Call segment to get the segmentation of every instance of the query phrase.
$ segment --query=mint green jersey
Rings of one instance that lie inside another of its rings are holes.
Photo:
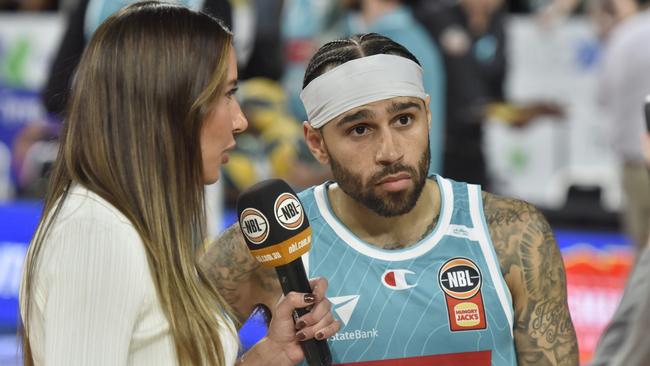
[[[404,249],[394,250],[383,250],[360,240],[337,219],[328,200],[327,189],[337,183],[330,182],[302,191],[299,196],[312,227],[313,243],[310,252],[302,258],[309,277],[326,277],[330,283],[326,294],[333,305],[333,312],[341,322],[341,330],[328,341],[332,352],[334,363],[342,365],[429,365],[480,366],[517,365],[513,337],[513,310],[510,292],[502,276],[483,213],[480,187],[436,177],[441,193],[441,211],[435,229],[418,242]]]

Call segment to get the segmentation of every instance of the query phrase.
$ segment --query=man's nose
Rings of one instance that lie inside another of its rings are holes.
[[[380,134],[376,155],[376,160],[378,164],[385,165],[390,165],[402,159],[403,155],[401,147],[393,132],[389,129],[381,129]]]

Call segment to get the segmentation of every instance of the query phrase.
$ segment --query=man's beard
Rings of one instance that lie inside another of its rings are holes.
[[[418,163],[418,168],[400,163],[384,167],[382,170],[374,174],[365,185],[361,178],[343,167],[334,159],[330,156],[330,166],[335,180],[339,186],[346,194],[377,214],[384,217],[392,217],[401,215],[410,212],[414,207],[423,190],[426,181],[430,158],[430,152],[428,144],[426,150],[422,155]],[[397,192],[388,192],[381,194],[376,194],[377,183],[387,176],[399,173],[404,172],[409,174],[414,184],[413,189]]]

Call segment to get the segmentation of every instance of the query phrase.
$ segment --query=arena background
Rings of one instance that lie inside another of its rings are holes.
[[[633,257],[629,241],[620,233],[617,214],[621,206],[621,195],[618,183],[618,168],[607,146],[604,125],[595,102],[595,75],[601,50],[589,21],[580,17],[570,17],[551,27],[542,27],[534,17],[513,15],[508,23],[509,45],[509,76],[507,86],[508,97],[518,101],[541,99],[557,101],[566,107],[567,116],[564,120],[542,119],[526,129],[513,129],[498,121],[488,124],[486,148],[497,192],[523,198],[541,207],[550,219],[563,254],[567,275],[570,308],[578,336],[582,364],[587,364],[600,334],[617,306]],[[56,13],[44,14],[0,13],[0,365],[18,364],[15,334],[18,320],[17,297],[23,259],[41,209],[40,201],[15,200],[16,177],[11,165],[11,148],[15,133],[28,122],[46,118],[38,94],[43,85],[50,62],[63,29],[64,18]],[[233,221],[233,213],[216,203],[211,221],[213,233]],[[251,322],[241,332],[246,347],[264,332],[259,323]],[[29,151],[37,168],[39,159],[51,153],[51,146],[40,144]],[[217,186],[210,197],[221,197]]]

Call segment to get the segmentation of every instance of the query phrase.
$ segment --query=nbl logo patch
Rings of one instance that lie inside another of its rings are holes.
[[[442,265],[438,274],[438,279],[439,285],[445,295],[449,318],[450,327],[451,331],[459,331],[484,329],[487,327],[487,323],[481,291],[482,281],[482,276],[479,268],[472,260],[461,257],[457,257],[449,260]]]
[[[281,226],[289,230],[295,230],[301,227],[304,220],[304,212],[299,200],[292,194],[288,193],[282,193],[276,200],[274,206],[274,211],[276,219]]]
[[[242,211],[240,218],[240,224],[242,231],[249,241],[255,244],[260,244],[266,240],[269,234],[269,226],[266,218],[259,210],[252,208],[247,208]]]

